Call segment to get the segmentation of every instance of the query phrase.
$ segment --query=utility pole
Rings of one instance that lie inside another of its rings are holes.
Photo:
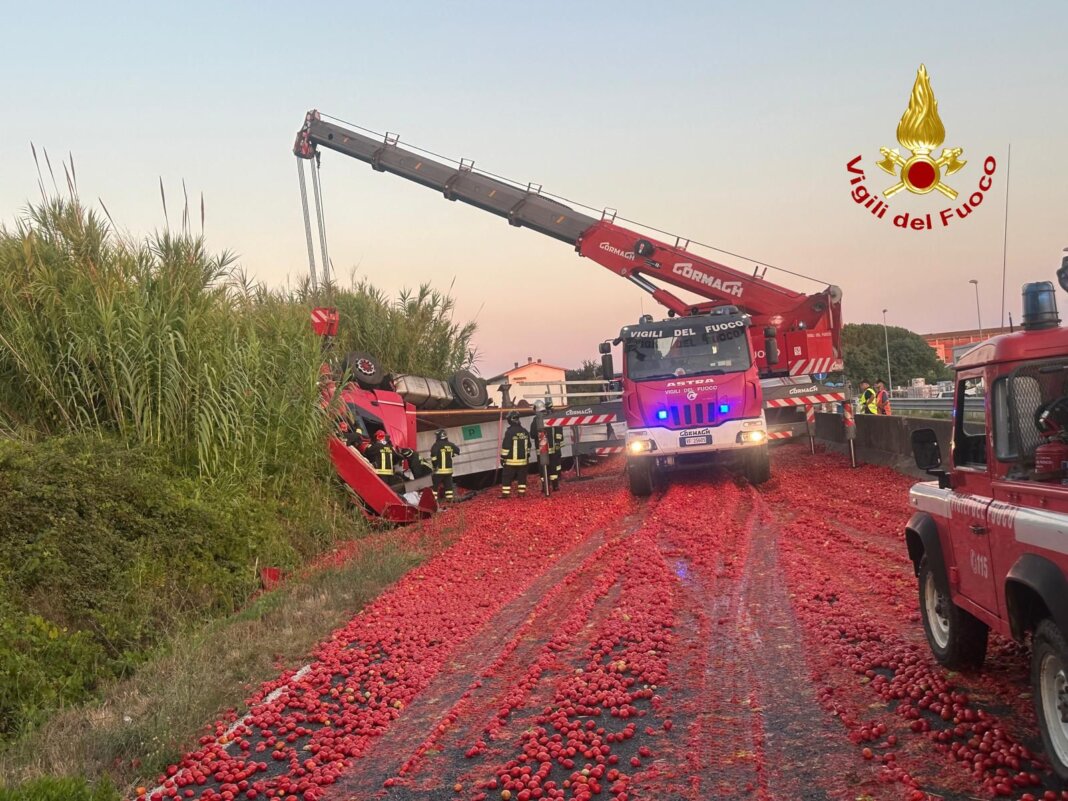
[[[979,283],[977,279],[972,279],[968,282],[975,286],[976,303],[977,307],[977,317],[980,342],[984,339],[981,318],[978,284]]]
[[[883,317],[884,335],[884,339],[886,351],[887,371],[887,378],[888,386],[891,396],[893,387],[892,380],[888,339],[888,333],[886,319],[887,309],[882,310]]]

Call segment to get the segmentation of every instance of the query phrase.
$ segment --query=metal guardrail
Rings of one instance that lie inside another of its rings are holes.
[[[911,411],[952,412],[955,407],[953,398],[910,398],[892,397],[891,402],[891,411]],[[966,412],[982,413],[984,409],[985,397],[967,397],[964,406]]]

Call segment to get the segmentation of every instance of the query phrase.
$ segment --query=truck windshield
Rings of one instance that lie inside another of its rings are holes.
[[[744,371],[750,367],[749,345],[745,326],[730,327],[723,330],[708,330],[719,326],[692,325],[686,328],[635,332],[624,341],[624,349],[627,377],[635,381],[662,379],[684,376],[701,376]]]

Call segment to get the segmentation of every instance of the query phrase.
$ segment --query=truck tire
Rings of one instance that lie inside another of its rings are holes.
[[[1062,780],[1068,780],[1068,723],[1064,719],[1068,710],[1068,645],[1063,634],[1052,620],[1046,619],[1040,622],[1032,638],[1032,660],[1031,667],[1033,695],[1044,748],[1051,767]]]
[[[473,409],[486,407],[488,400],[488,392],[485,381],[467,370],[460,370],[453,374],[449,380],[455,398],[460,406]]]
[[[376,389],[382,385],[386,376],[378,361],[364,352],[352,352],[346,354],[342,362],[342,369],[364,389]]]
[[[919,603],[924,630],[930,649],[939,663],[952,669],[980,667],[985,659],[988,637],[988,626],[953,603],[948,592],[942,589],[946,586],[945,577],[936,575],[925,555],[920,562],[918,578],[919,588]]]
[[[652,494],[655,487],[656,472],[652,458],[635,458],[627,460],[627,472],[629,480],[629,487],[632,495],[636,497],[646,497]]]
[[[754,485],[759,485],[768,481],[771,476],[770,458],[767,444],[749,449],[745,459],[745,474],[748,481]]]

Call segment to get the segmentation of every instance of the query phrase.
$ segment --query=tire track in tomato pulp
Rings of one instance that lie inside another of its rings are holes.
[[[166,770],[149,799],[188,798],[224,801],[240,798],[278,797],[288,801],[315,801],[386,731],[461,646],[482,629],[486,621],[524,591],[565,553],[636,507],[617,478],[578,483],[551,499],[536,497],[504,503],[486,497],[478,498],[423,524],[429,538],[463,518],[463,529],[453,545],[404,577],[314,650],[312,665],[297,678],[290,672],[264,685],[249,701],[250,714],[240,723],[234,711],[218,721],[200,741],[200,747]]]
[[[1012,681],[989,672],[963,676],[937,666],[925,645],[918,621],[917,589],[901,536],[910,511],[905,501],[910,480],[879,468],[841,471],[842,460],[830,458],[814,463],[787,451],[778,464],[778,479],[764,493],[783,521],[783,561],[793,589],[798,616],[810,637],[810,654],[818,668],[812,679],[820,685],[820,701],[843,721],[866,756],[881,764],[881,779],[902,787],[906,798],[927,799],[927,789],[940,798],[971,798],[981,794],[1027,798],[1028,791],[1041,794],[1053,784],[1040,759],[1012,731],[1026,727],[1027,712],[1018,704],[1003,707],[997,700],[1013,695]],[[842,536],[842,520],[861,528],[873,508],[885,512],[865,532],[873,538],[881,535],[901,543],[899,560],[883,549],[884,558],[866,550],[859,560],[856,539]],[[820,519],[821,487],[835,486],[835,521]],[[873,483],[883,498],[901,497],[901,505],[896,511],[865,500]],[[1016,647],[993,642],[995,652]],[[1015,725],[1006,725],[1001,714],[1015,718]],[[911,612],[905,619],[900,613],[903,604]]]

